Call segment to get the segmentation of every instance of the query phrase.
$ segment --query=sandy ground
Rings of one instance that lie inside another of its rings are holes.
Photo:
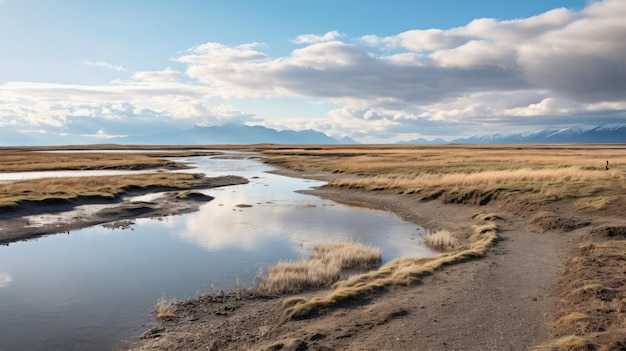
[[[500,239],[484,257],[439,269],[414,286],[396,286],[363,299],[348,302],[323,311],[315,317],[299,320],[288,320],[283,317],[281,304],[287,297],[265,296],[246,291],[204,296],[179,304],[177,318],[145,333],[140,343],[129,348],[133,350],[316,350],[532,350],[550,340],[548,321],[554,301],[551,291],[559,275],[559,265],[570,247],[588,233],[593,224],[558,216],[548,208],[529,209],[502,202],[492,201],[489,205],[445,204],[439,200],[425,201],[415,196],[324,187],[307,193],[340,202],[378,208],[395,213],[402,218],[429,229],[447,229],[454,232],[471,231],[472,215],[479,212],[500,214]],[[325,292],[311,292],[306,295],[322,294]],[[569,231],[563,235],[563,227]]]

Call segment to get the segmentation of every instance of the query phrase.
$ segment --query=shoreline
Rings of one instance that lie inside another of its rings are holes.
[[[197,211],[202,203],[212,200],[214,198],[197,193],[190,196],[183,196],[190,191],[208,189],[232,185],[244,184],[248,180],[237,176],[221,176],[223,177],[207,178],[202,184],[191,189],[181,189],[158,187],[153,187],[129,191],[114,199],[90,199],[49,202],[32,202],[20,203],[18,208],[0,211],[0,245],[9,245],[15,242],[34,239],[44,236],[73,231],[97,225],[111,223],[114,227],[116,222],[122,222],[139,218],[147,218],[171,216]],[[163,196],[146,201],[132,201],[133,197],[164,192]]]
[[[481,258],[447,266],[422,279],[421,283],[409,286],[394,286],[379,293],[332,307],[312,318],[300,320],[285,320],[281,314],[283,301],[295,295],[261,297],[252,291],[234,292],[220,299],[209,295],[178,303],[179,319],[167,322],[143,335],[143,340],[130,350],[165,349],[191,349],[208,346],[212,350],[372,350],[376,349],[415,350],[417,344],[420,350],[512,349],[517,350],[531,349],[549,341],[547,312],[554,303],[551,290],[558,277],[558,266],[573,241],[557,235],[542,234],[528,223],[491,205],[444,204],[439,201],[424,201],[412,195],[399,195],[389,191],[367,191],[324,187],[301,192],[342,203],[372,207],[391,212],[406,220],[428,229],[446,229],[456,233],[471,231],[473,213],[492,212],[502,216],[500,240]],[[332,175],[278,170],[279,174],[327,181]],[[324,291],[314,291],[297,295],[316,296]]]

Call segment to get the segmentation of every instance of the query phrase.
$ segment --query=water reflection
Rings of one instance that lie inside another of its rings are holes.
[[[227,289],[238,279],[250,285],[258,268],[264,268],[281,260],[294,260],[307,256],[313,245],[330,240],[349,240],[360,241],[382,248],[384,261],[400,256],[421,256],[432,255],[420,244],[421,229],[414,224],[405,222],[386,212],[350,207],[294,192],[323,184],[319,182],[285,177],[264,173],[271,168],[257,161],[201,157],[180,159],[186,162],[195,162],[196,170],[211,176],[234,174],[249,178],[249,184],[201,191],[215,199],[201,206],[198,212],[162,219],[138,219],[132,226],[132,230],[109,230],[99,226],[0,247],[0,337],[0,350],[63,350],[74,349],[107,350],[120,340],[137,337],[154,320],[148,312],[162,294],[182,300],[204,291],[210,286]],[[40,220],[60,220],[47,215]],[[252,207],[237,207],[240,203]]]
[[[125,175],[143,173],[151,173],[167,171],[163,169],[146,169],[144,170],[69,170],[47,171],[37,171],[15,172],[0,172],[0,183],[4,183],[22,180],[27,180],[43,178],[54,178],[77,177],[100,176],[106,176]]]
[[[301,179],[289,178],[271,174],[267,174],[251,179],[251,184],[204,193],[216,197],[213,201],[201,207],[200,211],[186,216],[183,220],[185,224],[170,224],[181,228],[175,231],[180,238],[210,251],[232,248],[254,251],[269,241],[282,241],[303,255],[307,255],[314,245],[331,240],[361,241],[382,248],[385,261],[400,256],[426,256],[433,254],[421,244],[421,228],[413,224],[401,221],[390,213],[370,209],[356,208],[341,205],[312,196],[295,193],[296,190],[306,188]],[[309,187],[324,184],[321,182],[309,182]]]
[[[0,288],[8,286],[13,280],[12,276],[9,274],[4,272],[0,272]]]

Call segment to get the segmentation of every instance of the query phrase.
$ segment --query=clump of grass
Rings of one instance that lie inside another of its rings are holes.
[[[605,242],[584,243],[574,250],[564,265],[565,269],[556,286],[556,290],[559,302],[558,311],[552,324],[555,335],[561,338],[548,345],[554,350],[610,350],[623,348],[623,343],[626,338],[626,320],[624,312],[626,308],[626,282],[623,275],[626,270],[626,240],[613,240]]]
[[[458,241],[456,237],[454,237],[452,233],[447,230],[439,230],[427,233],[424,237],[424,242],[426,246],[436,251],[445,252],[453,249],[458,246]]]
[[[310,289],[329,286],[340,279],[342,270],[356,268],[368,268],[380,265],[383,256],[380,249],[356,242],[330,242],[316,246],[308,259],[289,262],[281,262],[269,268],[267,277],[257,277],[260,291],[277,294],[300,292]]]
[[[562,317],[555,323],[556,327],[560,330],[567,330],[573,333],[578,335],[583,334],[588,330],[589,320],[590,319],[588,315],[584,313],[578,312],[574,312]]]
[[[177,302],[175,298],[168,300],[164,293],[157,301],[155,308],[156,315],[157,319],[162,320],[171,320],[177,317],[175,312],[177,308],[176,304]]]
[[[441,254],[435,257],[423,258],[400,258],[392,261],[377,270],[352,277],[348,280],[336,282],[333,286],[333,290],[324,296],[307,299],[300,297],[296,297],[286,300],[283,305],[284,313],[287,318],[298,318],[305,317],[318,309],[334,305],[340,302],[377,291],[386,287],[394,285],[409,285],[419,281],[421,277],[445,265],[483,256],[488,248],[497,238],[497,225],[492,221],[489,231],[485,225],[475,228],[467,248],[453,252]]]
[[[549,344],[548,347],[553,351],[584,351],[595,350],[594,345],[589,342],[584,338],[577,336],[573,335],[558,339]]]

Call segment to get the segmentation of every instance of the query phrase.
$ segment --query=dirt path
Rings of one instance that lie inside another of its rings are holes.
[[[449,266],[425,278],[417,285],[395,287],[364,300],[355,301],[324,311],[315,318],[285,321],[280,312],[283,298],[269,299],[264,297],[228,296],[216,302],[210,297],[189,301],[179,307],[179,320],[154,331],[133,350],[163,349],[256,350],[528,350],[549,340],[546,326],[551,299],[550,290],[558,276],[558,265],[570,242],[565,237],[554,234],[539,234],[528,224],[496,208],[461,205],[445,205],[437,201],[425,202],[410,196],[401,196],[388,192],[370,192],[330,188],[322,188],[308,193],[341,202],[371,206],[394,212],[402,218],[430,229],[444,228],[454,231],[470,231],[472,214],[479,212],[496,212],[502,216],[500,240],[484,258]]]

